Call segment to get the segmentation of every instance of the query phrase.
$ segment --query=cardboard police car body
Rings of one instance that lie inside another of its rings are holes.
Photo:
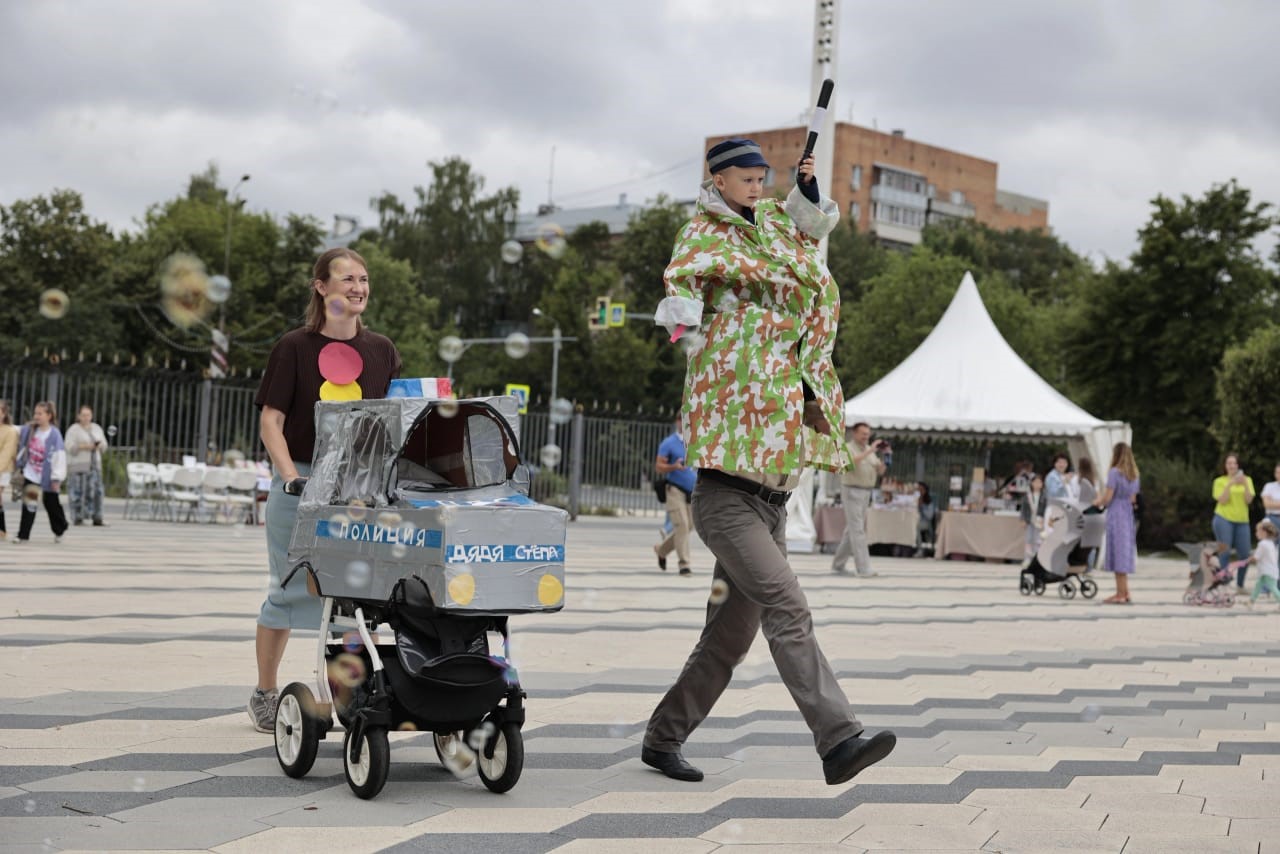
[[[519,461],[517,399],[504,396],[458,400],[412,398],[318,403],[316,409],[317,442],[311,475],[302,493],[289,553],[295,576],[307,571],[321,596],[386,603],[400,580],[421,579],[437,608],[447,613],[495,615],[559,610],[563,605],[566,512],[531,500],[527,470]]]

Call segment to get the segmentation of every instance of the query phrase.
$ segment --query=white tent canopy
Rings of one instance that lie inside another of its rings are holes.
[[[1025,364],[998,331],[983,303],[972,276],[967,272],[948,308],[928,337],[888,375],[846,403],[846,425],[863,420],[877,429],[936,435],[1000,438],[1036,438],[1068,442],[1071,456],[1090,455],[1100,474],[1105,474],[1114,442],[1130,440],[1131,431],[1127,423],[1100,420],[1067,399]]]

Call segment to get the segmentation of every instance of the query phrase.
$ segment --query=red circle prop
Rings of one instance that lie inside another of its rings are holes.
[[[319,370],[323,378],[336,385],[345,385],[356,381],[363,370],[363,360],[359,352],[349,345],[341,342],[331,342],[321,349],[318,359]]]

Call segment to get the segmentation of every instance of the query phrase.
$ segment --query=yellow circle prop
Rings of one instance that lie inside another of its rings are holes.
[[[326,380],[321,386],[319,394],[321,400],[332,401],[353,401],[362,399],[362,391],[357,381],[341,385],[336,385]]]
[[[475,580],[473,575],[468,573],[458,575],[449,580],[447,587],[449,597],[456,603],[464,606],[470,604],[475,595]]]
[[[554,575],[546,574],[539,580],[537,593],[539,602],[545,606],[552,606],[561,602],[564,592],[563,585]]]

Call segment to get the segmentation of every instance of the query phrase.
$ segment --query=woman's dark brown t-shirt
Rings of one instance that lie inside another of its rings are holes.
[[[388,338],[365,329],[349,340],[334,339],[302,328],[284,334],[273,349],[255,399],[256,407],[269,406],[285,413],[283,433],[293,460],[308,464],[312,461],[315,441],[314,405],[320,398],[320,388],[325,381],[320,368],[320,352],[327,345],[336,342],[353,347],[363,359],[363,368],[356,380],[360,387],[363,399],[376,399],[385,397],[391,380],[399,376],[402,365],[398,351]]]

